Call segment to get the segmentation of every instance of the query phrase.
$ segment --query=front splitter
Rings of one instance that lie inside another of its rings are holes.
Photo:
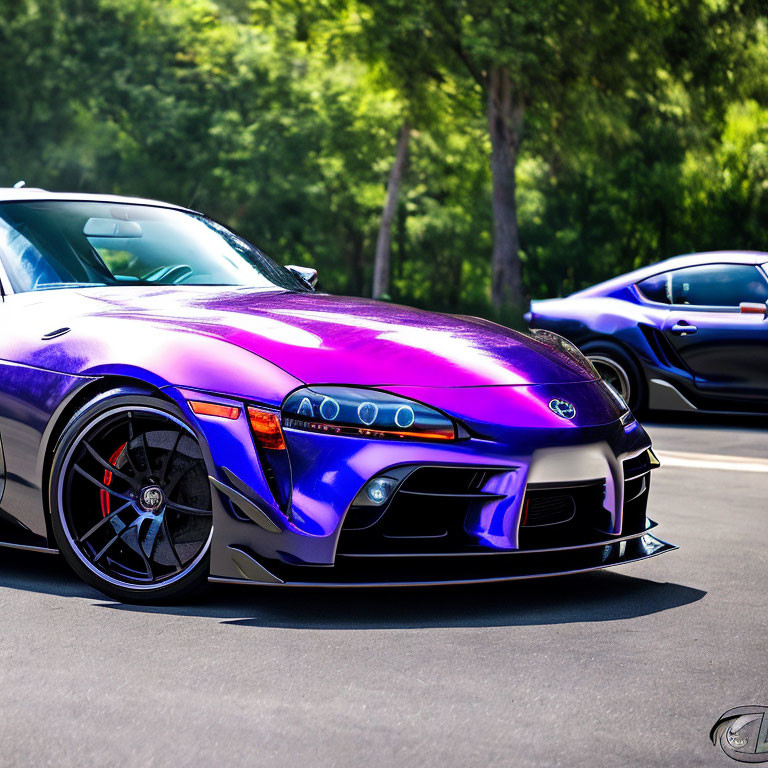
[[[243,579],[210,577],[210,582],[273,586],[322,587],[326,588],[436,586],[501,582],[578,574],[641,561],[677,549],[674,545],[646,533],[635,538],[573,550],[550,550],[546,552],[514,552],[464,556],[415,559],[406,557],[370,558],[338,556],[335,565],[328,567],[306,566],[292,566],[271,562],[260,562],[248,551],[236,548],[238,569],[243,574]]]

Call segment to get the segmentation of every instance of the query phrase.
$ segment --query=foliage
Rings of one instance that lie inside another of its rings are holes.
[[[0,70],[0,185],[22,178],[33,186],[156,197],[195,207],[230,225],[284,263],[314,264],[320,269],[322,287],[333,292],[369,293],[376,235],[398,130],[406,116],[414,127],[392,239],[392,299],[450,311],[490,315],[491,189],[487,121],[477,74],[502,62],[531,95],[517,168],[517,204],[525,284],[532,297],[565,294],[622,271],[682,252],[709,249],[765,248],[768,221],[768,33],[759,2],[623,0],[619,2],[508,2],[437,0],[0,0],[0,53],[7,65]]]

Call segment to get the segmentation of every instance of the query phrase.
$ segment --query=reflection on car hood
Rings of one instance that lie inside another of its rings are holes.
[[[594,374],[568,356],[528,336],[481,319],[450,316],[365,299],[246,289],[181,287],[131,288],[92,288],[77,292],[89,305],[88,314],[168,326],[225,340],[264,358],[304,382],[383,386],[462,387],[496,385],[518,385],[590,381]]]

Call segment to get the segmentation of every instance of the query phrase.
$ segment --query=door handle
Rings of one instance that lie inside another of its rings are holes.
[[[671,329],[671,333],[679,335],[686,334],[692,334],[697,333],[698,327],[694,325],[689,325],[683,322],[674,324]]]

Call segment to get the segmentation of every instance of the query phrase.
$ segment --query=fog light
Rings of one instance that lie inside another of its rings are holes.
[[[370,481],[365,488],[367,497],[373,504],[380,505],[388,501],[398,482],[392,478],[380,477]]]

